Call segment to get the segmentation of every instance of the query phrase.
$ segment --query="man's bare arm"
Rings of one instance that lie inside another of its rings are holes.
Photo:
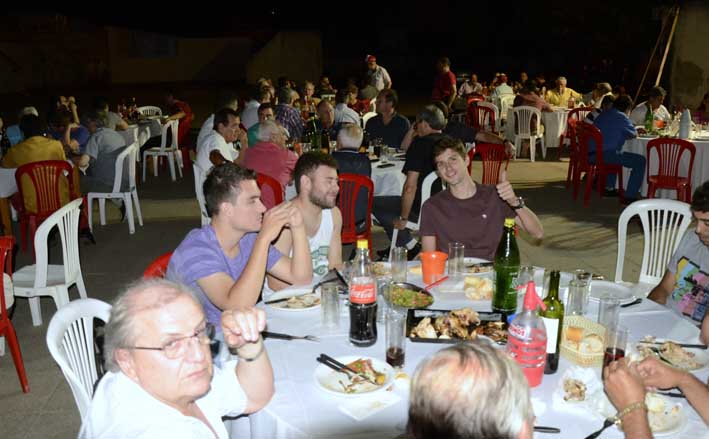
[[[674,274],[667,269],[665,273],[659,284],[649,293],[648,298],[660,304],[666,304],[667,299],[674,288],[675,278]]]

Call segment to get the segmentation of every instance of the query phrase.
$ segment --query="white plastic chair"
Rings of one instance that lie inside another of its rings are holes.
[[[173,120],[162,126],[161,143],[160,147],[146,149],[143,153],[143,181],[145,183],[147,167],[147,156],[153,157],[153,168],[154,176],[158,176],[158,165],[159,157],[165,157],[168,159],[172,181],[176,181],[175,170],[175,162],[177,162],[177,166],[180,177],[182,178],[182,157],[177,145],[178,126],[180,122]],[[171,142],[170,146],[166,146],[167,140],[167,134],[169,128],[171,131]]]
[[[88,209],[88,220],[90,228],[93,232],[92,221],[92,208],[94,199],[98,199],[99,203],[100,225],[106,225],[105,210],[105,205],[106,199],[122,199],[125,210],[130,234],[135,234],[135,229],[133,211],[133,203],[134,203],[138,219],[138,223],[143,227],[143,222],[139,199],[138,197],[135,178],[136,168],[136,159],[139,149],[137,141],[123,150],[117,157],[115,165],[115,175],[113,187],[111,192],[89,192],[87,195]],[[129,186],[127,191],[123,192],[121,190],[124,163],[128,166],[129,172]]]
[[[211,220],[207,213],[206,206],[203,189],[203,185],[206,177],[205,174],[197,164],[193,162],[193,167],[195,190],[196,196],[198,203],[200,211],[201,217],[201,222],[202,226],[210,224]]]
[[[513,113],[515,117],[512,121],[508,121],[508,123],[515,123],[516,118],[515,134],[515,138],[514,142],[515,146],[515,158],[517,150],[521,152],[522,140],[529,140],[530,148],[530,161],[534,163],[535,159],[536,140],[539,139],[541,142],[543,158],[545,158],[546,151],[543,134],[540,134],[542,121],[541,116],[541,112],[537,108],[529,106],[521,106],[513,108]],[[536,130],[532,133],[531,124],[532,116],[536,116],[537,125]]]
[[[37,229],[34,240],[34,246],[36,257],[36,264],[23,267],[13,274],[14,296],[28,298],[31,312],[33,325],[39,327],[42,323],[41,310],[39,296],[51,296],[58,309],[69,303],[68,288],[76,283],[81,298],[87,298],[87,295],[80,266],[78,238],[78,222],[82,197],[68,203],[48,217]],[[49,232],[58,225],[62,245],[63,265],[49,264],[47,242]]]
[[[499,99],[499,112],[502,118],[507,118],[507,115],[510,108],[512,108],[515,97],[515,95],[511,95],[507,94],[508,95],[501,95]],[[508,124],[511,121],[507,121]]]
[[[72,302],[58,310],[50,321],[46,337],[47,346],[54,360],[60,367],[62,372],[70,386],[82,420],[88,413],[93,394],[94,385],[98,377],[94,344],[93,321],[95,317],[107,323],[110,314],[111,306],[104,302],[94,299],[81,299]]]
[[[377,113],[375,112],[366,112],[362,117],[363,130],[364,129],[366,129],[366,125],[368,121],[368,120],[377,115]]]
[[[148,116],[162,116],[162,111],[160,107],[154,106],[141,106],[143,107],[138,107],[137,110],[141,115]]]
[[[494,115],[495,122],[495,126],[490,126],[490,130],[494,132],[498,132],[500,128],[501,124],[500,116],[500,112],[498,108],[495,104],[488,102],[480,101],[476,104],[481,107],[485,107],[489,108],[493,111]],[[504,98],[508,95],[503,95]]]
[[[438,177],[438,176],[435,170],[426,176],[422,183],[421,202],[421,206],[419,210],[419,216],[416,223],[407,220],[406,228],[413,231],[417,231],[419,227],[423,205],[427,201],[431,194],[431,189],[434,182]],[[394,227],[392,236],[389,257],[390,262],[393,250],[396,246],[399,230]]]
[[[624,209],[618,220],[618,251],[615,276],[615,282],[623,282],[623,272],[627,234],[627,226],[630,219],[636,215],[640,217],[644,233],[643,258],[638,282],[653,287],[660,282],[665,272],[668,261],[674,253],[691,222],[692,216],[689,204],[675,200],[659,199],[648,199],[634,202]]]

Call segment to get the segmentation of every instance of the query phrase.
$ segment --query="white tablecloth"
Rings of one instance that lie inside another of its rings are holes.
[[[560,136],[565,132],[568,118],[568,109],[561,108],[551,112],[542,112],[542,124],[544,127],[544,140],[546,148],[555,148],[559,146]],[[514,122],[513,109],[509,108],[507,115],[507,121],[504,130],[504,137],[510,141],[514,141]]]
[[[401,172],[404,165],[404,160],[394,160],[389,163],[394,165],[393,167],[379,168],[381,161],[372,164],[372,171],[371,176],[374,186],[374,196],[400,196],[402,191],[405,180],[405,175]]]
[[[690,139],[696,149],[692,174],[692,190],[696,189],[705,181],[709,180],[709,140],[694,140]],[[622,148],[623,152],[630,152],[639,154],[647,158],[647,144],[654,137],[640,137],[626,141]],[[681,176],[685,176],[688,174],[689,160],[689,154],[685,153],[680,163],[679,171]],[[656,192],[656,198],[667,198],[676,199],[676,191],[672,190],[660,190]],[[650,158],[650,174],[657,173],[658,165],[658,161],[656,152],[654,152]],[[641,189],[641,194],[647,197],[647,175],[645,175],[642,182]],[[630,174],[626,169],[623,174],[624,182],[624,187],[627,187],[627,181]],[[709,138],[709,132],[705,132],[701,133]]]
[[[322,352],[334,357],[345,355],[369,356],[384,359],[384,327],[380,324],[377,344],[368,348],[356,348],[349,344],[347,334],[349,326],[347,310],[343,310],[340,328],[325,336],[320,323],[320,310],[296,311],[279,311],[266,306],[269,330],[297,335],[320,335],[321,342],[266,340],[268,352],[274,367],[276,393],[266,408],[251,417],[252,438],[302,438],[306,437],[339,438],[393,438],[403,433],[407,419],[408,393],[406,389],[397,386],[394,391],[402,397],[401,401],[359,422],[352,419],[339,411],[338,407],[344,399],[330,395],[317,387],[312,374],[317,366],[316,357]],[[697,343],[698,329],[665,308],[645,300],[642,304],[621,310],[621,323],[629,327],[631,342],[649,334]],[[559,379],[571,363],[562,358],[557,374],[545,375],[542,384],[531,391],[532,397],[546,404],[546,410],[538,415],[536,425],[556,426],[562,429],[561,436],[536,433],[535,437],[573,438],[584,437],[600,427],[603,421],[595,415],[553,410],[552,394]],[[407,341],[404,372],[412,375],[418,363],[425,357],[446,346],[441,344],[415,343]],[[696,412],[683,400],[676,400],[684,405],[689,421],[682,432],[671,437],[704,437],[706,428]],[[450,309],[461,305],[433,292],[436,299],[433,309]],[[603,434],[605,438],[621,438],[623,434],[612,428]],[[409,276],[409,281],[420,284],[422,278]],[[598,312],[591,305],[588,316],[594,316]],[[708,376],[706,371],[698,375],[704,380]]]
[[[161,132],[162,126],[159,119],[147,119],[149,120],[142,121],[137,124],[133,124],[129,125],[128,129],[124,131],[117,131],[125,140],[127,145],[131,144],[135,141],[134,136],[134,128],[138,127],[138,146],[142,147],[150,138],[154,137],[161,136]]]
[[[0,168],[0,198],[6,198],[11,196],[18,191],[16,184],[15,178],[15,174],[16,168]]]

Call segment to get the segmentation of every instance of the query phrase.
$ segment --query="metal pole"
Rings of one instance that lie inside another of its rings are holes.
[[[655,82],[655,86],[659,85],[663,72],[665,64],[676,27],[678,20],[680,8],[679,4],[675,8],[675,14],[673,23],[663,56],[659,70],[657,78]]]
[[[657,39],[656,43],[653,49],[650,57],[648,61],[647,65],[640,82],[635,96],[634,97],[633,102],[636,102],[642,89],[645,79],[646,78],[651,64],[655,54],[663,35],[668,22],[668,17],[664,17],[662,27]]]

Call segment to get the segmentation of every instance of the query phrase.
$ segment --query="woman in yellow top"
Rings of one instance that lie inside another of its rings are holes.
[[[570,98],[573,97],[576,103],[582,101],[582,95],[570,88],[566,86],[567,82],[566,77],[560,76],[556,81],[557,87],[546,92],[545,100],[551,105],[554,106],[567,107]]]

